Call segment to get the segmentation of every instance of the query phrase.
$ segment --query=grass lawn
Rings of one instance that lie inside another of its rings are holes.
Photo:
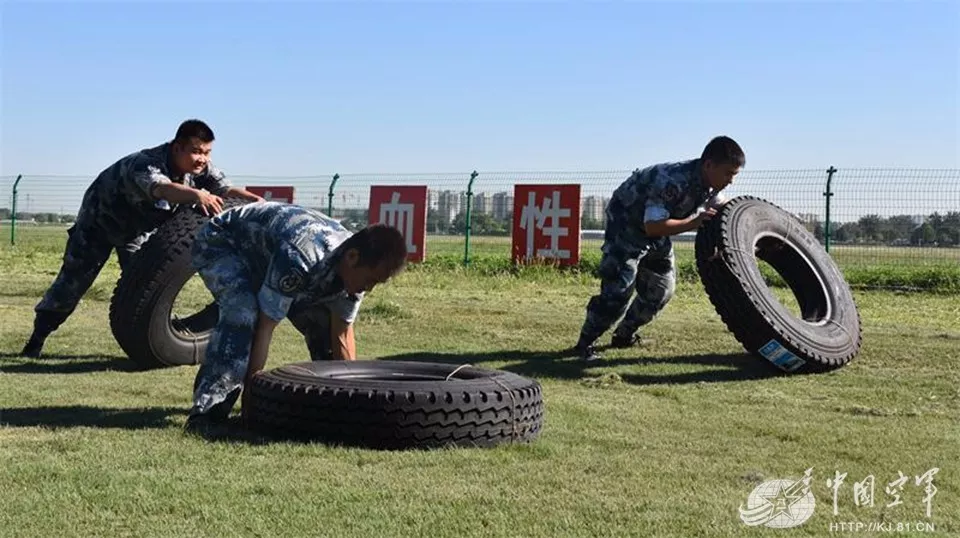
[[[842,522],[934,525],[929,537],[960,534],[960,420],[960,300],[954,295],[856,291],[864,325],[864,351],[853,363],[834,373],[812,376],[781,376],[743,350],[721,323],[699,285],[682,282],[672,303],[644,332],[654,342],[643,349],[608,351],[603,362],[587,367],[563,351],[575,342],[587,300],[598,288],[592,276],[536,269],[506,276],[480,276],[467,270],[414,267],[367,298],[357,328],[359,353],[374,360],[418,358],[506,369],[538,379],[544,387],[547,420],[541,438],[531,445],[480,449],[390,452],[244,439],[213,442],[182,434],[196,366],[138,372],[123,355],[109,331],[106,310],[118,269],[112,259],[71,319],[47,341],[47,359],[29,360],[17,356],[32,326],[32,308],[59,268],[63,234],[22,231],[19,246],[0,250],[0,536],[683,536],[824,536]],[[815,513],[804,525],[784,531],[744,526],[737,510],[761,481],[799,478],[812,467]],[[267,368],[307,359],[306,348],[287,321],[279,329]],[[929,519],[915,476],[939,467]],[[859,506],[854,502],[853,483],[875,476],[875,505]],[[895,507],[885,489],[900,473],[908,477]],[[833,514],[833,491],[826,482],[837,472],[846,473]],[[194,304],[207,297],[194,281]]]

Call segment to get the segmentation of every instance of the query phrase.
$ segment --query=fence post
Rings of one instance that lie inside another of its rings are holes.
[[[22,178],[22,175],[18,175],[13,185],[12,192],[12,202],[11,225],[11,245],[15,245],[15,234],[17,214],[17,198],[18,194],[17,189],[18,184]]]
[[[328,206],[327,213],[329,217],[333,218],[333,207],[334,189],[337,182],[340,177],[338,173],[335,173],[333,177],[330,185],[328,191]]]
[[[465,236],[464,266],[469,265],[470,242],[472,214],[471,215],[472,199],[473,194],[472,189],[474,181],[479,173],[475,170],[471,173],[466,195]]]
[[[825,197],[825,220],[824,231],[825,249],[829,254],[831,243],[831,199],[833,195],[831,188],[833,176],[838,170],[832,166],[827,171],[828,177],[827,175],[826,189],[823,194]]]

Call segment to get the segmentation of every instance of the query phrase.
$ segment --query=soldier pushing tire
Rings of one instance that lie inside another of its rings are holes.
[[[219,316],[219,310],[215,302],[211,302],[201,310],[185,318],[177,318],[173,313],[175,300],[196,271],[191,264],[191,251],[197,231],[211,218],[192,207],[183,205],[145,244],[123,272],[117,284],[110,305],[110,326],[116,340],[129,358],[145,368],[151,368],[199,364],[203,359],[210,336]],[[224,210],[250,202],[244,199],[226,198],[223,205]]]
[[[39,359],[47,339],[71,316],[113,252],[117,253],[121,274],[126,271],[153,234],[185,205],[195,205],[208,216],[222,211],[222,198],[237,197],[252,201],[261,201],[261,197],[231,184],[224,174],[209,161],[215,136],[210,127],[200,120],[190,119],[181,123],[173,139],[154,147],[140,150],[123,157],[102,171],[85,191],[75,223],[70,227],[59,272],[35,308],[34,329],[20,354]],[[125,287],[133,285],[128,277]]]
[[[713,219],[704,223],[697,232],[695,253],[698,273],[711,301],[724,323],[746,350],[768,361],[781,370],[788,372],[814,372],[835,369],[846,365],[859,353],[862,338],[860,316],[849,286],[833,259],[797,218],[770,202],[751,196],[739,196],[727,202]],[[769,290],[756,260],[763,260],[776,270],[795,295],[800,309],[799,317],[786,308]]]

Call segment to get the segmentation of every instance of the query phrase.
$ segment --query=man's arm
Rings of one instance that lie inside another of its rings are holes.
[[[196,203],[199,204],[206,215],[211,216],[221,212],[223,209],[223,202],[221,198],[213,194],[187,186],[182,184],[170,182],[162,182],[156,184],[151,191],[151,195],[158,199],[163,199],[176,204]]]
[[[697,229],[702,222],[709,220],[716,214],[716,210],[709,208],[697,215],[689,217],[685,219],[669,219],[644,222],[646,236],[653,237],[669,236]]]
[[[247,370],[244,377],[244,388],[242,392],[242,400],[241,404],[245,415],[247,409],[249,409],[250,382],[255,374],[263,369],[266,363],[274,329],[280,323],[272,319],[261,311],[259,311],[257,324],[254,332]]]
[[[263,198],[240,187],[233,186],[222,170],[218,168],[211,163],[207,164],[207,173],[202,176],[198,185],[222,197],[232,196],[241,198],[255,202],[264,201]]]
[[[716,210],[709,207],[704,211],[696,215],[681,219],[670,218],[670,212],[667,201],[675,200],[683,196],[684,187],[683,183],[661,171],[649,187],[647,193],[646,205],[644,209],[644,232],[649,237],[659,237],[670,236],[697,229],[702,222],[709,220],[716,214]]]
[[[270,344],[272,340],[273,332],[279,322],[266,315],[263,311],[259,311],[258,318],[251,349],[248,366],[245,378],[248,383],[253,375],[260,371],[264,368],[267,358]]]
[[[222,212],[222,200],[218,197],[200,190],[174,182],[162,172],[160,166],[148,160],[142,159],[131,164],[132,170],[129,177],[125,194],[131,203],[152,202],[159,200],[164,200],[177,204],[198,203],[206,214],[210,215]]]
[[[339,316],[335,314],[331,316],[331,344],[334,360],[356,360],[356,353],[353,324],[345,321]]]

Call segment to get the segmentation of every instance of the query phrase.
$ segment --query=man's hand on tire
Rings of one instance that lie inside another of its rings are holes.
[[[198,189],[197,194],[197,202],[204,214],[208,216],[213,216],[219,213],[223,210],[223,201],[220,197]]]
[[[717,210],[713,208],[706,208],[701,214],[700,212],[699,218],[700,222],[705,222],[711,220],[717,214]]]

